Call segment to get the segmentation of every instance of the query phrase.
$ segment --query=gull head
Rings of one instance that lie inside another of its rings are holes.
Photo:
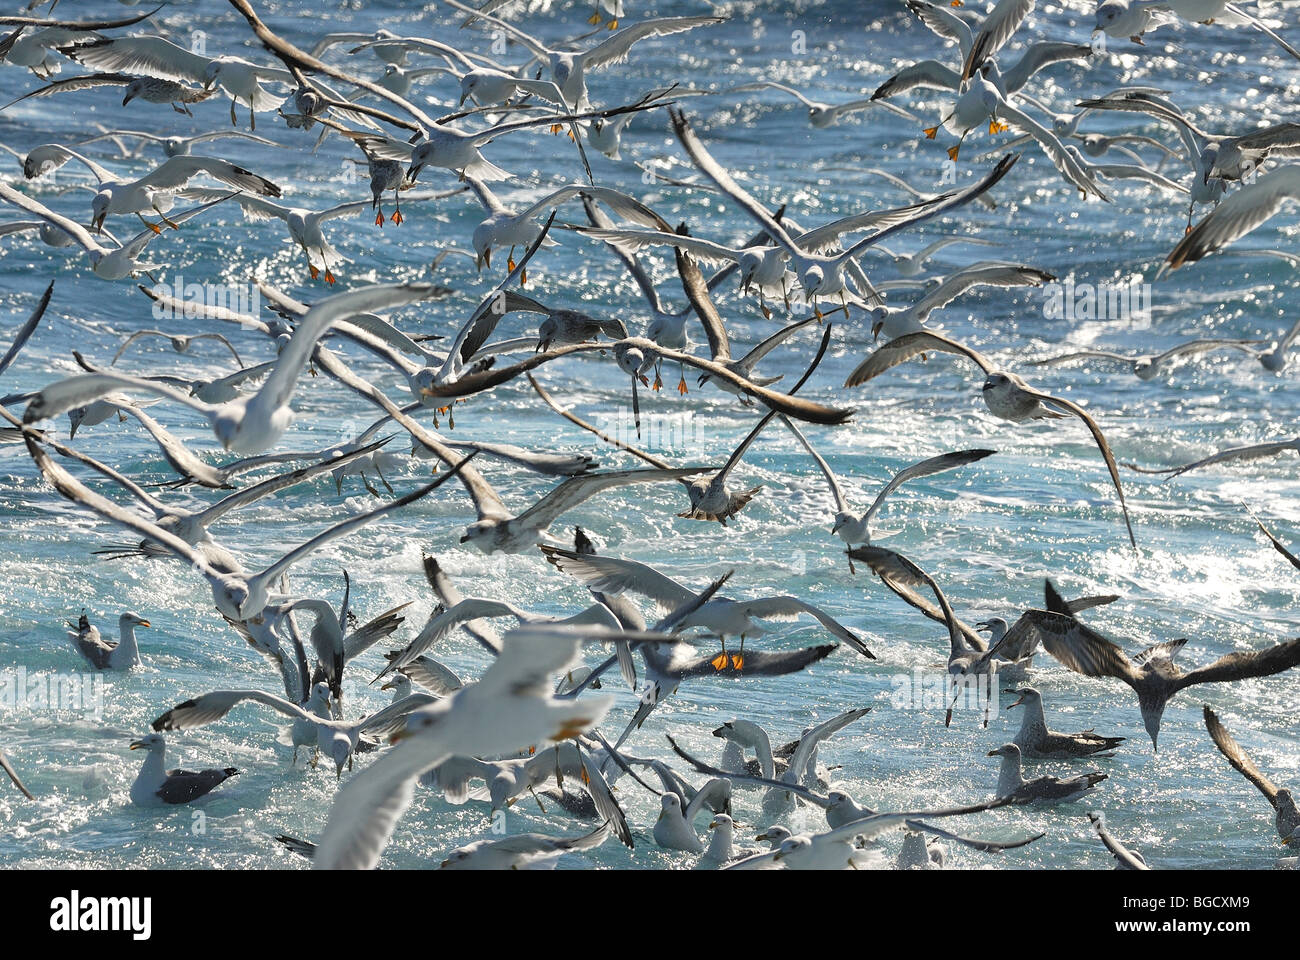
[[[458,102],[458,108],[463,106],[466,100],[472,96],[474,90],[480,79],[475,73],[469,72],[460,78],[460,88],[461,92]]]
[[[1019,746],[1013,743],[1008,743],[988,752],[987,756],[992,757],[1013,758],[1019,758],[1021,752]]]
[[[336,732],[331,739],[329,752],[336,765],[336,774],[340,779],[343,768],[349,761],[351,754],[351,745],[347,736],[341,732]]]
[[[767,827],[762,833],[755,835],[755,840],[768,842],[774,847],[779,847],[785,840],[789,839],[792,835],[789,829],[783,826],[777,825]]]
[[[1014,691],[1018,696],[1017,700],[1008,705],[1007,710],[1022,705],[1028,702],[1031,703],[1041,700],[1041,695],[1034,687],[1025,687]]]
[[[97,193],[92,201],[92,215],[91,226],[98,232],[102,232],[103,223],[106,218],[111,200],[111,192],[104,190]]]
[[[224,64],[219,60],[212,60],[207,65],[204,71],[203,89],[209,90],[220,81],[223,72]]]
[[[87,408],[83,406],[68,411],[68,417],[70,422],[69,435],[70,439],[74,439],[77,431],[85,418]]]
[[[884,306],[878,306],[869,311],[869,315],[872,321],[872,333],[873,339],[878,339],[881,331],[890,313],[889,307]]]
[[[453,869],[458,867],[471,858],[473,851],[466,849],[459,849],[454,851],[445,859],[440,864],[440,869]]]
[[[155,733],[151,733],[140,739],[133,741],[129,744],[129,749],[134,750],[139,749],[143,749],[152,754],[161,754],[165,748],[165,739],[159,734]]]
[[[1093,34],[1104,31],[1115,24],[1118,19],[1129,11],[1127,0],[1106,0],[1098,6]]]
[[[167,137],[163,142],[163,147],[165,155],[169,158],[177,156],[184,156],[190,154],[190,140],[186,138],[177,136]]]
[[[476,256],[476,266],[480,271],[485,267],[490,267],[493,233],[493,224],[489,221],[484,221],[474,228],[471,243]]]
[[[486,552],[490,552],[491,541],[498,528],[497,522],[489,519],[477,521],[469,525],[459,540],[460,544],[471,544]]]
[[[993,617],[975,624],[974,629],[980,632],[988,632],[993,642],[1000,640],[1006,633],[1009,626],[1006,620],[1000,617]]]
[[[792,855],[812,848],[812,841],[808,836],[790,836],[782,842],[778,851],[773,857],[773,862],[778,862],[788,858]]]
[[[142,79],[134,79],[126,87],[122,105],[125,106],[143,93],[145,81]]]
[[[122,613],[119,619],[119,625],[124,628],[126,625],[137,626],[148,628],[152,624],[148,620],[143,618],[132,612]]]
[[[682,816],[681,801],[675,793],[669,792],[663,795],[661,799],[661,810],[660,819],[671,815]]]

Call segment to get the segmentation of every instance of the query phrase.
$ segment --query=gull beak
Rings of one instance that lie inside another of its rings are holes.
[[[978,631],[984,631],[989,629],[989,625],[987,621],[981,621],[974,624],[974,629]]]
[[[1008,705],[1007,710],[1021,705],[1024,703],[1024,696],[1022,695],[1019,699]]]
[[[127,94],[122,101],[122,106],[126,106],[133,98],[133,94]]]
[[[1000,756],[997,750],[987,752],[987,756],[990,757]]]
[[[489,248],[484,251],[482,258],[484,266],[490,268],[491,254],[491,249]]]
[[[883,321],[876,321],[872,327],[873,340],[878,340],[880,332],[883,327]]]
[[[1294,831],[1287,837],[1282,839],[1281,844],[1284,846],[1291,846],[1295,841],[1300,840],[1300,830]]]
[[[470,537],[468,535],[464,535],[460,538],[459,542],[463,544],[469,541]]]
[[[145,628],[151,627],[150,621],[146,620],[140,620],[137,625],[143,627],[147,627]]]
[[[396,685],[395,682],[390,681],[390,682],[383,684],[380,689],[385,690],[394,689]]]
[[[714,820],[709,823],[708,828],[710,830],[714,830],[717,826],[717,822],[718,821]]]
[[[102,232],[102,226],[107,214],[105,213],[93,218],[92,225],[96,232]]]
[[[144,741],[137,740],[133,741],[129,744],[129,749],[132,750],[143,748],[145,747]]]

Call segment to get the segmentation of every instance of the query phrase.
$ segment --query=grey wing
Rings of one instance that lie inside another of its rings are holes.
[[[790,760],[787,775],[797,780],[802,777],[813,753],[822,742],[840,730],[864,716],[870,711],[871,707],[863,707],[849,710],[820,724],[800,738]]]
[[[1249,678],[1269,676],[1300,665],[1300,637],[1259,651],[1239,652],[1228,654],[1208,665],[1186,673],[1177,680],[1177,689],[1183,689],[1199,683],[1232,681]]]
[[[0,361],[0,374],[1,376],[32,335],[43,316],[51,298],[55,282],[51,281],[45,291],[33,312],[18,331],[13,342],[8,350]]]
[[[1257,525],[1272,544],[1275,549],[1279,553],[1296,568],[1300,570],[1300,559],[1294,554],[1267,528],[1256,518]]]
[[[426,707],[440,700],[437,695],[422,693],[413,693],[390,704],[382,709],[358,722],[357,727],[360,732],[372,738],[385,738],[389,735],[405,728],[407,717],[412,711]]]
[[[980,460],[997,452],[985,449],[973,449],[942,454],[911,465],[898,472],[882,490],[865,514],[867,518],[872,517],[886,497],[904,483],[910,480],[954,469]]]
[[[994,366],[977,352],[955,341],[932,332],[917,332],[898,337],[878,348],[852,371],[845,383],[846,387],[857,386],[870,380],[891,368],[922,354],[933,352],[944,352],[966,357],[978,366],[986,375],[993,372]]]
[[[716,677],[722,679],[736,679],[748,676],[777,676],[797,672],[826,657],[839,647],[834,644],[826,644],[789,651],[765,651],[748,648],[744,651],[743,667],[720,674],[712,664],[713,657],[706,655],[690,662],[676,675],[679,679]]]
[[[206,794],[230,777],[239,773],[235,768],[212,769],[195,772],[180,770],[169,771],[166,780],[155,794],[167,804],[181,804],[190,802]]]
[[[390,635],[404,622],[404,618],[396,615],[408,606],[408,602],[386,611],[352,632],[344,640],[344,662],[350,661],[380,640]]]
[[[654,469],[617,471],[573,477],[561,483],[534,505],[518,517],[520,523],[544,528],[559,518],[562,514],[606,489],[631,483],[650,482],[660,482],[679,479],[701,473],[703,468],[692,468],[663,470]]]
[[[1204,721],[1213,741],[1218,749],[1233,768],[1260,790],[1273,806],[1277,806],[1278,789],[1257,767],[1222,724],[1218,717],[1208,705],[1204,705],[1203,710]]]
[[[1049,580],[1046,585],[1048,594],[1048,616],[1041,616],[1035,626],[1039,630],[1043,645],[1051,655],[1071,670],[1089,676],[1118,678],[1132,686],[1138,679],[1138,670],[1117,645],[1075,619]]]
[[[1196,261],[1252,231],[1276,214],[1286,202],[1300,196],[1300,167],[1291,165],[1280,168],[1241,189],[1221,203],[1180,241],[1167,257],[1167,269],[1176,269],[1186,263]]]
[[[1102,455],[1113,483],[1117,492],[1131,544],[1136,551],[1136,543],[1115,459],[1109,445],[1096,422],[1083,408],[1071,401],[1032,390],[1024,390],[1029,395],[1035,397],[1043,402],[1060,407],[1080,418],[1088,429]]]
[[[707,283],[694,259],[679,247],[674,247],[677,268],[683,289],[702,326],[710,348],[711,358],[720,362],[731,358],[728,336],[723,321],[712,299]]]

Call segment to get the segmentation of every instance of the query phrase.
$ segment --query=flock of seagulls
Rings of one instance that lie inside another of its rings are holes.
[[[977,368],[987,412],[1022,429],[1087,436],[1100,454],[1096,480],[1113,490],[1127,550],[1142,546],[1104,426],[1079,402],[1035,385],[994,357],[945,333],[935,318],[976,287],[1000,296],[1054,282],[1055,274],[1016,259],[989,259],[942,275],[943,250],[995,245],[960,231],[966,207],[990,207],[1022,171],[1023,151],[975,161],[970,183],[818,225],[764,205],[712,154],[702,103],[770,90],[798,101],[816,130],[885,110],[915,126],[918,152],[946,131],[953,163],[972,133],[1012,131],[1088,205],[1111,202],[1116,180],[1188,208],[1187,231],[1165,258],[1168,272],[1228,249],[1300,197],[1300,124],[1283,120],[1251,130],[1207,133],[1160,89],[1122,86],[1051,108],[1036,93],[1042,72],[1095,57],[1090,39],[1032,36],[1033,0],[996,0],[983,16],[961,5],[905,0],[899,8],[935,37],[935,57],[863,82],[862,97],[835,104],[776,79],[705,91],[668,76],[633,100],[605,101],[601,79],[647,44],[701,44],[727,17],[711,14],[626,21],[621,2],[603,2],[574,40],[540,40],[510,4],[443,1],[437,39],[389,32],[287,36],[267,23],[252,0],[228,0],[247,27],[247,47],[209,55],[172,34],[171,5],[121,18],[64,20],[56,1],[1,20],[0,61],[38,84],[0,110],[111,86],[148,130],[100,127],[75,144],[24,143],[0,197],[18,219],[0,225],[0,241],[80,250],[111,296],[135,297],[128,279],[161,277],[200,221],[236,209],[250,224],[278,220],[305,261],[309,303],[256,279],[267,316],[193,302],[172,323],[131,329],[106,365],[82,353],[37,389],[3,397],[4,443],[25,449],[44,482],[43,498],[64,498],[118,536],[94,552],[138,569],[178,562],[211,591],[212,616],[269,662],[268,689],[213,689],[163,707],[129,748],[146,752],[129,797],[138,806],[189,804],[222,787],[239,769],[167,770],[165,737],[260,710],[288,720],[290,745],[331,762],[340,786],[315,838],[275,838],[317,868],[377,867],[417,792],[499,813],[530,798],[587,823],[565,835],[513,833],[445,851],[442,868],[545,868],[608,843],[654,844],[703,869],[942,868],[952,847],[1008,859],[1044,834],[982,839],[952,825],[1007,806],[1105,802],[1109,773],[1087,768],[1135,745],[1094,731],[1055,732],[1043,693],[1025,680],[1046,658],[1088,678],[1118,680],[1132,690],[1154,752],[1167,702],[1190,688],[1269,677],[1300,665],[1300,639],[1254,645],[1188,670],[1177,663],[1183,637],[1127,654],[1091,622],[1115,595],[1065,601],[1047,578],[1042,608],[967,625],[922,563],[873,541],[881,504],[911,481],[968,469],[997,451],[959,448],[899,468],[862,513],[819,448],[821,436],[853,429],[851,403],[901,363],[961,359]],[[843,541],[850,576],[863,568],[918,612],[916,630],[947,631],[945,704],[970,679],[1010,683],[1023,723],[1012,741],[986,753],[1001,764],[987,800],[962,806],[918,791],[913,810],[872,810],[840,787],[820,756],[870,729],[872,705],[851,704],[785,743],[750,718],[704,712],[722,758],[710,761],[647,721],[683,685],[753,683],[814,668],[839,650],[843,670],[894,654],[844,622],[853,612],[748,587],[743,569],[705,583],[558,530],[564,516],[597,499],[606,510],[649,484],[681,485],[686,519],[728,526],[764,491],[733,479],[762,431],[784,437],[830,494],[820,533]],[[543,556],[556,589],[580,588],[585,607],[557,617],[493,596],[464,596],[435,556],[424,557],[435,610],[418,633],[402,640],[409,601],[361,624],[345,572],[342,603],[294,590],[288,574],[312,554],[384,517],[408,517],[424,498],[470,511],[435,548]],[[671,463],[578,418],[535,377],[596,366],[619,370],[640,437],[643,401],[676,372],[675,401],[718,387],[754,424],[725,463]],[[340,286],[349,260],[331,243],[328,224],[363,221],[418,233],[429,205],[477,204],[483,217],[452,253],[472,259],[486,289],[473,312],[435,331],[427,321],[449,288],[418,278]],[[707,222],[672,224],[638,196],[596,183],[587,149],[618,162],[623,138],[657,117],[693,174],[681,183],[753,223],[750,239],[711,236]],[[379,500],[254,570],[242,563],[237,511],[302,484],[352,476]],[[476,440],[455,432],[455,408],[490,389],[527,383],[517,402],[553,412],[641,464],[602,471],[591,457]],[[1300,55],[1270,23],[1218,0],[1105,0],[1096,7],[1096,33],[1140,45],[1152,31],[1244,23],[1284,51],[1286,71]],[[285,150],[306,170],[327,138],[359,151],[357,188],[318,210],[228,155],[249,144]],[[581,241],[602,252],[646,302],[631,314],[561,302],[537,279],[548,248]],[[1224,350],[1256,357],[1266,375],[1283,374],[1300,321],[1273,340],[1202,338],[1143,357],[1089,349],[1028,361],[1045,378],[1060,364],[1104,361],[1149,381],[1178,362]],[[521,179],[492,162],[493,142],[508,135],[571,154],[572,181],[523,205],[502,200],[488,184],[518,187]],[[160,485],[71,446],[78,429],[130,417],[148,433],[173,475]],[[283,438],[322,381],[341,384],[367,428],[321,451],[285,452]],[[83,613],[66,636],[91,671],[131,671],[149,660],[145,616],[123,611],[115,643]],[[1271,803],[1282,842],[1300,843],[1300,814],[1205,706],[1211,743]],[[798,395],[830,348],[852,351],[871,344],[830,403]],[[1126,468],[1172,476],[1300,450],[1296,439],[1224,450],[1185,466]],[[1,376],[22,356],[76,258],[61,266],[0,359]],[[344,675],[382,683],[393,701],[366,716],[344,699]],[[671,250],[685,305],[674,313],[643,252]],[[494,482],[521,472],[553,484],[535,503],[508,505]],[[482,669],[469,677],[436,659],[450,636],[477,642]],[[826,642],[798,649],[768,648],[780,625],[806,617]],[[739,347],[729,317],[744,311],[776,324],[754,348]],[[31,803],[40,803],[40,767],[0,757],[0,765]],[[434,461],[436,479],[399,494],[389,482],[413,457]],[[178,134],[171,124],[203,116],[224,95],[232,128]],[[158,338],[212,373],[200,379],[159,368]],[[628,819],[627,798],[645,791],[659,798],[660,816],[648,830]],[[1125,869],[1149,866],[1089,813],[1106,848]],[[394,397],[360,372],[356,349],[397,375]],[[1133,115],[1131,134],[1081,133],[1081,120]],[[158,418],[193,423],[212,433],[200,450],[172,435]],[[937,94],[947,103],[933,125],[899,102]],[[806,371],[796,383],[758,372],[779,354]],[[91,194],[40,191],[57,170]],[[537,333],[494,340],[515,314]],[[899,254],[923,224],[947,232]],[[1274,549],[1299,569],[1295,555],[1260,523]],[[885,856],[881,840],[902,833],[898,856]],[[492,58],[472,51],[485,34],[495,38]],[[610,690],[622,685],[634,691],[632,712]],[[142,309],[169,295],[143,286]],[[413,194],[418,179],[455,188]],[[1291,262],[1291,252],[1240,250]]]

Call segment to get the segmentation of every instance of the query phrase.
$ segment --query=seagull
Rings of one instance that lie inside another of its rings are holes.
[[[182,190],[196,177],[203,175],[223,183],[237,191],[276,197],[281,196],[281,190],[276,184],[240,166],[218,158],[184,155],[171,157],[144,176],[133,180],[121,180],[103,166],[65,147],[59,147],[63,152],[84,164],[96,178],[98,185],[92,203],[92,227],[99,231],[108,215],[135,214],[145,226],[157,233],[161,233],[161,227],[149,223],[141,214],[151,210],[159,215],[165,225],[177,228],[177,223],[166,216],[175,201],[175,195]]]
[[[1266,341],[1257,340],[1218,338],[1202,338],[1180,344],[1159,354],[1132,357],[1106,351],[1088,349],[1035,361],[1028,361],[1030,366],[1054,366],[1083,359],[1101,359],[1128,367],[1135,376],[1142,380],[1151,380],[1160,375],[1172,360],[1183,357],[1204,355],[1219,350],[1236,350],[1250,354],[1255,353],[1250,348]]]
[[[636,483],[654,483],[676,480],[703,472],[707,468],[657,469],[613,471],[572,477],[559,485],[529,509],[513,516],[496,493],[476,472],[462,473],[461,480],[474,502],[479,518],[467,527],[460,539],[461,544],[470,544],[484,553],[518,553],[529,549],[545,537],[547,529],[564,513],[606,489]]]
[[[1040,610],[1029,610],[1023,612],[1011,626],[1003,617],[992,617],[975,624],[975,630],[989,633],[989,645],[999,645],[999,659],[1005,661],[1005,665],[1030,664],[1040,645],[1040,637],[1036,630],[1043,617],[1050,615]],[[1066,602],[1070,610],[1074,614],[1099,606],[1107,605],[1119,599],[1119,594],[1080,597]]]
[[[104,132],[99,135],[80,142],[80,146],[107,140],[114,141],[125,154],[125,147],[120,143],[124,139],[131,138],[143,141],[136,151],[143,150],[143,142],[159,143],[166,158],[190,155],[195,144],[218,139],[237,139],[260,144],[266,146],[277,146],[276,142],[240,130],[220,130],[210,131],[192,136],[172,136],[164,137],[144,131],[126,130],[109,130],[100,126]]]
[[[528,833],[497,840],[480,840],[452,851],[440,864],[440,869],[481,870],[536,870],[554,869],[559,859],[566,854],[594,849],[610,835],[610,825],[606,823],[587,835],[571,838],[556,838],[533,833]]]
[[[781,418],[819,466],[826,480],[835,503],[836,512],[832,522],[831,533],[840,537],[847,546],[871,543],[870,521],[888,496],[908,481],[959,468],[993,455],[996,451],[985,449],[975,449],[941,454],[910,465],[897,472],[882,489],[865,513],[858,515],[852,511],[837,478],[826,461],[811,445],[802,432],[789,419]]]
[[[250,574],[211,560],[208,555],[155,523],[151,522],[91,491],[53,461],[40,446],[30,427],[24,427],[24,436],[29,452],[41,473],[61,495],[114,523],[132,530],[162,549],[190,563],[192,569],[208,581],[217,610],[232,620],[247,621],[259,615],[271,600],[271,588],[288,568],[326,543],[351,532],[426,495],[457,474],[456,467],[432,483],[387,504],[339,523],[289,552],[260,573]],[[9,415],[0,407],[0,414]]]
[[[1043,708],[1042,694],[1034,687],[1025,687],[1014,691],[1020,698],[1008,705],[1007,709],[1024,705],[1024,712],[1020,729],[1012,741],[1025,757],[1034,758],[1064,759],[1092,755],[1112,750],[1126,739],[1121,737],[1105,737],[1095,734],[1091,729],[1076,733],[1059,733],[1048,728]]]
[[[514,271],[513,249],[517,246],[527,248],[535,242],[542,229],[535,221],[568,200],[575,198],[603,203],[620,218],[648,226],[666,228],[667,224],[656,214],[642,203],[622,192],[606,188],[578,184],[568,185],[551,192],[523,210],[514,210],[506,206],[483,181],[471,175],[464,177],[488,216],[473,229],[471,241],[478,267],[490,266],[493,248],[509,246],[512,250],[507,262],[508,270]],[[526,275],[522,275],[521,282],[526,283]]]
[[[680,795],[666,790],[661,799],[661,811],[652,831],[655,842],[662,848],[700,854],[705,853],[705,848],[695,830],[694,821],[706,804],[718,802],[720,797],[729,807],[731,784],[727,779],[719,778],[708,781],[684,808]]]
[[[1271,350],[1260,352],[1257,356],[1262,366],[1268,371],[1278,373],[1284,370],[1288,361],[1288,353],[1300,337],[1300,320],[1299,318],[1275,345]]]
[[[1057,136],[1010,102],[990,79],[993,64],[985,62],[965,84],[949,114],[938,125],[924,129],[926,139],[934,139],[941,125],[959,136],[959,142],[947,151],[951,160],[957,160],[962,143],[969,131],[987,122],[990,135],[1005,131],[1011,124],[1031,136],[1067,182],[1079,190],[1083,197],[1095,196],[1105,202],[1109,199],[1090,172],[1079,165]]]
[[[1203,705],[1203,715],[1205,724],[1215,745],[1231,766],[1260,791],[1275,810],[1275,821],[1277,832],[1285,845],[1300,842],[1300,812],[1289,789],[1276,787],[1259,769],[1222,724],[1217,715],[1208,705]]]
[[[798,276],[805,296],[815,308],[819,298],[838,297],[845,304],[850,294],[845,274],[858,286],[858,293],[880,300],[877,294],[856,260],[870,246],[905,228],[916,225],[969,202],[995,185],[1015,163],[1015,158],[1008,156],[972,186],[945,194],[934,202],[916,205],[907,219],[898,219],[833,256],[819,253],[806,235],[795,239],[752,198],[708,152],[695,134],[684,113],[675,107],[668,107],[674,131],[691,159],[703,174],[761,226],[775,244],[788,258]]]
[[[82,405],[116,389],[142,390],[174,401],[205,415],[223,449],[246,454],[262,453],[274,445],[293,422],[294,414],[289,406],[298,378],[318,341],[336,323],[351,316],[419,300],[437,294],[437,288],[429,283],[366,286],[319,300],[299,322],[286,346],[282,349],[275,366],[256,393],[219,404],[207,403],[166,385],[118,373],[104,372],[76,376],[49,385],[36,396],[25,413],[26,423],[41,420]]]
[[[949,275],[919,301],[908,307],[877,307],[870,311],[873,337],[878,338],[883,334],[888,339],[894,339],[907,334],[926,331],[925,323],[934,310],[945,306],[966,292],[978,286],[990,286],[1002,288],[1023,287],[1037,287],[1056,280],[1054,275],[1032,267],[1011,265],[989,265],[970,267]]]
[[[779,778],[782,783],[793,783],[811,787],[818,781],[815,768],[818,749],[825,740],[867,714],[871,707],[847,710],[805,731],[797,742],[785,770]],[[777,780],[772,747],[766,732],[752,721],[736,720],[725,724],[713,732],[715,736],[723,735],[731,742],[738,740],[753,748],[759,761],[759,777],[768,780]],[[791,809],[795,806],[796,793],[771,787],[763,798],[764,816],[772,816]],[[837,797],[832,795],[827,798],[831,803],[828,811],[837,805]]]
[[[236,125],[236,104],[248,107],[250,114],[250,129],[255,130],[255,114],[278,108],[285,99],[272,94],[263,86],[265,82],[294,83],[292,75],[285,69],[263,67],[237,57],[226,56],[211,58],[194,53],[160,37],[136,36],[117,38],[106,38],[59,48],[61,53],[94,70],[134,72],[165,80],[198,82],[205,89],[220,87],[231,99],[230,113],[232,126]]]
[[[162,804],[180,804],[189,803],[203,796],[228,779],[239,774],[237,768],[211,769],[195,772],[178,769],[169,770],[165,768],[165,739],[157,733],[152,733],[130,743],[130,750],[143,749],[148,751],[140,771],[130,789],[130,800],[138,806],[156,806]]]
[[[1294,164],[1280,167],[1244,186],[1223,202],[1190,231],[1168,255],[1162,270],[1174,270],[1188,263],[1195,262],[1251,232],[1277,214],[1288,202],[1300,199],[1300,165]]]
[[[1116,464],[1110,447],[1095,420],[1081,407],[1072,401],[1034,390],[1018,375],[1000,370],[981,354],[951,339],[932,332],[916,332],[893,339],[870,355],[849,374],[845,387],[860,385],[898,364],[932,351],[951,353],[966,357],[986,374],[981,393],[986,406],[996,417],[1013,422],[1062,417],[1058,410],[1063,410],[1079,418],[1089,430],[1102,455],[1117,493],[1131,544],[1136,551],[1136,544]]]
[[[648,20],[622,28],[597,45],[581,52],[551,49],[535,38],[509,23],[487,13],[480,12],[453,0],[445,0],[449,5],[492,25],[529,49],[537,60],[546,66],[554,82],[559,88],[566,106],[583,109],[588,103],[586,76],[588,71],[625,60],[634,44],[643,39],[673,35],[703,26],[725,22],[725,17],[701,16],[668,17]]]
[[[1300,664],[1300,638],[1252,651],[1237,651],[1226,655],[1206,666],[1184,673],[1174,662],[1174,657],[1188,641],[1180,639],[1157,644],[1148,648],[1131,661],[1117,645],[1077,620],[1048,579],[1046,583],[1047,611],[1059,615],[1041,624],[1043,645],[1049,653],[1069,669],[1087,676],[1118,678],[1137,692],[1142,718],[1155,750],[1166,703],[1182,690],[1201,683],[1226,682],[1273,675]]]
[[[414,639],[394,657],[390,658],[388,663],[375,677],[372,683],[411,664],[461,626],[476,621],[510,617],[522,625],[542,623],[603,626],[621,630],[620,624],[606,607],[599,603],[594,604],[578,614],[567,618],[544,616],[525,610],[506,602],[485,598],[470,597],[462,600],[446,610],[436,611]]]
[[[176,334],[154,329],[144,329],[133,332],[129,335],[112,359],[110,365],[115,365],[125,351],[138,339],[148,336],[154,336],[166,338],[177,353],[186,353],[191,345],[195,340],[212,339],[221,343],[229,350],[242,369],[244,365],[237,351],[227,338],[218,333]]]
[[[841,117],[868,109],[875,105],[880,105],[901,116],[915,120],[914,115],[890,103],[877,99],[865,98],[834,104],[812,100],[798,90],[785,84],[768,80],[764,80],[735,86],[719,92],[724,94],[756,91],[770,89],[789,95],[799,101],[808,111],[809,124],[816,129],[825,129],[837,123]]]
[[[67,636],[90,666],[98,670],[128,670],[143,664],[134,632],[136,627],[151,627],[150,622],[134,613],[126,612],[119,617],[119,629],[120,641],[115,643],[102,638],[98,629],[92,626],[83,611],[75,633],[69,631]]]
[[[1075,802],[1109,776],[1099,772],[1091,772],[1067,778],[1045,775],[1026,781],[1023,776],[1021,766],[1021,749],[1014,743],[1008,743],[988,753],[989,757],[1002,757],[1002,763],[996,792],[999,799],[1007,799],[1016,804],[1038,803],[1042,805]]]
[[[0,107],[0,111],[25,99],[106,86],[118,86],[124,88],[123,107],[136,99],[155,104],[169,104],[178,113],[193,117],[190,105],[204,101],[215,95],[216,90],[189,86],[180,82],[152,77],[139,77],[129,73],[101,72],[63,79],[29,92]]]
[[[1251,461],[1280,455],[1289,451],[1300,452],[1300,435],[1293,439],[1227,448],[1200,460],[1170,468],[1144,468],[1125,463],[1126,467],[1139,473],[1156,474],[1168,474],[1166,481],[1189,471],[1216,464],[1240,461]]]
[[[4,183],[0,183],[0,198],[31,213],[65,234],[87,253],[93,272],[102,279],[117,280],[159,268],[160,264],[139,262],[149,244],[160,232],[152,224],[122,245],[115,247],[106,247],[86,228],[74,221],[50,210],[38,201],[18,192]],[[215,200],[170,216],[169,221],[179,224],[204,212],[223,201]]]
[[[922,0],[907,0],[907,7],[928,28],[943,39],[957,42],[962,62],[961,73],[935,60],[920,61],[895,74],[877,88],[870,99],[879,100],[919,87],[954,91],[976,69],[996,54],[1015,33],[1034,5],[1033,0],[999,0],[974,32],[964,20],[945,8]],[[1027,44],[1018,62],[1000,77],[1004,94],[1016,93],[1040,70],[1060,62],[1085,59],[1093,53],[1088,45],[1053,41],[1036,41]]]
[[[536,352],[548,351],[554,347],[594,341],[602,334],[611,340],[621,340],[627,337],[627,329],[618,318],[598,319],[576,310],[549,307],[534,299],[514,291],[503,291],[502,304],[503,312],[526,312],[542,314],[545,318],[539,327]]]
[[[930,243],[914,254],[908,255],[895,254],[883,245],[876,244],[876,249],[890,257],[901,276],[909,278],[920,276],[925,270],[926,263],[937,252],[949,246],[960,244],[973,244],[991,246],[996,245],[993,241],[976,237],[949,236],[940,238]]]
[[[715,668],[721,670],[729,662],[737,672],[745,667],[744,642],[747,637],[758,637],[768,631],[759,621],[766,619],[793,620],[805,614],[814,618],[830,633],[869,659],[877,659],[861,639],[821,609],[792,596],[775,596],[748,600],[714,597],[678,623],[677,628],[700,627],[722,639],[723,650],[716,659]],[[604,556],[584,555],[558,548],[542,547],[542,551],[549,562],[594,590],[614,596],[629,591],[652,599],[663,609],[681,608],[699,597],[697,593],[651,567],[634,561]],[[729,636],[741,638],[741,651],[732,655],[726,654],[725,639]]]
[[[551,696],[554,676],[574,661],[583,634],[573,627],[533,626],[510,631],[504,638],[502,650],[477,683],[470,684],[437,703],[409,715],[405,730],[394,734],[395,745],[348,782],[335,799],[313,863],[317,869],[346,869],[373,868],[389,841],[399,819],[411,803],[415,782],[419,775],[455,755],[478,756],[513,752],[534,743],[566,740],[599,723],[613,702],[605,695],[562,701]]]
[[[1088,812],[1088,818],[1094,830],[1106,848],[1116,860],[1116,869],[1137,871],[1150,870],[1141,854],[1128,849],[1111,835],[1100,812]]]
[[[363,735],[373,740],[384,737],[400,729],[411,712],[437,702],[439,698],[431,694],[415,693],[357,721],[344,721],[320,716],[283,698],[257,690],[218,690],[185,701],[168,710],[153,721],[152,728],[159,732],[191,729],[223,719],[237,705],[244,702],[260,703],[295,721],[313,725],[317,735],[317,749],[333,759],[339,779],[345,765],[351,768],[353,756]],[[313,694],[328,698],[329,686],[322,682],[314,685]]]

